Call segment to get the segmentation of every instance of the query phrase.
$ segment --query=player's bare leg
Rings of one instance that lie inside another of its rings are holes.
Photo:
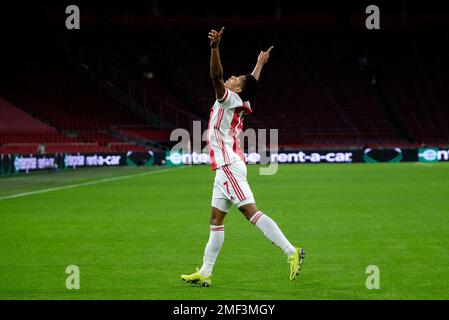
[[[212,207],[211,211],[210,224],[210,236],[204,252],[203,264],[201,268],[194,273],[190,275],[182,275],[181,278],[188,283],[199,284],[207,287],[211,285],[212,277],[212,270],[215,263],[220,250],[224,241],[224,221],[226,213],[218,209],[219,208]]]
[[[224,224],[224,220],[226,216],[226,212],[224,212],[215,207],[211,207],[211,211],[210,224],[215,226],[219,226]]]
[[[298,248],[293,246],[284,235],[276,223],[269,217],[263,213],[256,207],[255,203],[251,203],[239,207],[239,209],[251,223],[260,229],[269,240],[283,251],[287,255],[291,270],[290,271],[290,280],[294,280],[299,274],[303,258],[305,254],[303,248]]]

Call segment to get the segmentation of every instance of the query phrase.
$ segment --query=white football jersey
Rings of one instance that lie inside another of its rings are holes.
[[[238,94],[226,88],[225,94],[221,99],[217,99],[210,111],[210,115],[207,132],[207,143],[209,151],[212,169],[214,170],[224,165],[240,160],[244,160],[244,154],[240,147],[239,134],[242,132],[243,126],[244,115],[252,113],[251,107],[249,101],[242,101]]]

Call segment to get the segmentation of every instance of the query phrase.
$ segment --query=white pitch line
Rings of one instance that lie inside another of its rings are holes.
[[[433,163],[427,163],[419,162],[415,162],[416,165],[424,166],[428,167],[432,167],[433,165]]]
[[[97,180],[81,183],[45,189],[21,193],[0,197],[0,201],[3,200],[17,198],[37,194],[45,193],[62,190],[85,186],[95,185],[101,183],[113,181],[142,176],[164,172],[172,171],[178,169],[185,168],[185,166],[177,167],[169,169],[164,169],[135,174],[121,176]]]

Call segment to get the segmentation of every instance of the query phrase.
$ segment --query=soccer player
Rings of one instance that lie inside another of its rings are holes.
[[[255,200],[247,181],[247,171],[243,153],[240,147],[239,135],[242,131],[244,115],[253,113],[249,101],[255,97],[262,69],[268,61],[272,46],[266,51],[260,51],[254,71],[250,75],[232,76],[224,83],[223,72],[219,52],[219,45],[224,29],[223,27],[219,32],[211,30],[209,34],[211,52],[210,67],[210,73],[216,96],[216,100],[211,110],[207,132],[207,142],[209,150],[212,169],[216,171],[212,199],[212,207],[210,221],[210,236],[204,252],[203,263],[202,267],[192,274],[180,276],[187,283],[199,284],[206,287],[211,285],[212,279],[212,270],[224,240],[224,220],[232,204],[236,206],[252,224],[262,231],[267,238],[287,255],[290,266],[290,280],[296,279],[299,274],[302,262],[305,254],[302,248],[295,247],[289,242],[275,222],[256,207]]]

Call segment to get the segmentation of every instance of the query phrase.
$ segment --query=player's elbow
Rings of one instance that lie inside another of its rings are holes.
[[[214,80],[222,79],[223,77],[223,73],[219,71],[215,71],[211,70],[210,75],[211,79]]]

